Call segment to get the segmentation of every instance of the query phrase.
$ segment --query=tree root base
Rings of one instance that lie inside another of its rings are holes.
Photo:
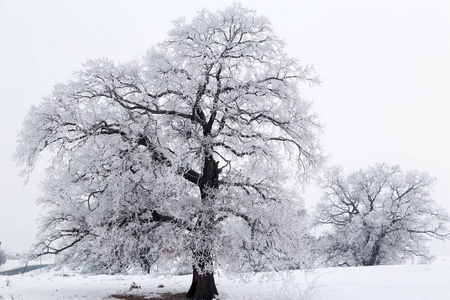
[[[185,293],[174,293],[176,294],[170,293],[163,293],[158,296],[156,296],[148,297],[136,295],[119,295],[115,294],[110,296],[111,299],[136,300],[184,300],[189,298],[186,298]]]

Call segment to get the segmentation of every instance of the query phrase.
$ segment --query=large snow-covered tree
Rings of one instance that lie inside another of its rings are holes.
[[[285,54],[283,43],[273,32],[267,19],[239,5],[234,5],[222,11],[214,12],[202,11],[189,23],[177,20],[166,41],[149,50],[142,59],[123,64],[116,64],[106,59],[88,61],[69,83],[56,85],[53,92],[38,106],[32,108],[24,123],[20,136],[17,154],[26,174],[32,170],[42,151],[53,156],[40,202],[47,207],[47,214],[41,219],[41,234],[35,250],[38,255],[52,253],[69,262],[82,262],[92,268],[116,272],[137,264],[174,270],[178,266],[193,265],[193,282],[186,296],[198,299],[212,299],[217,293],[213,277],[214,266],[234,270],[258,267],[281,268],[289,263],[298,252],[299,240],[302,234],[299,199],[288,186],[293,175],[304,180],[320,163],[321,158],[318,137],[320,126],[311,110],[311,103],[302,99],[299,89],[300,83],[313,84],[318,81],[310,67],[303,67]]]
[[[403,172],[398,166],[390,166],[386,164],[378,164],[373,167],[362,169],[349,175],[344,175],[341,167],[333,167],[326,173],[321,182],[324,193],[323,197],[317,206],[316,215],[314,221],[316,225],[325,225],[326,230],[315,247],[327,265],[346,265],[350,266],[387,264],[400,263],[415,257],[430,258],[426,242],[431,238],[448,239],[450,235],[448,228],[449,215],[435,203],[430,194],[434,180],[428,173],[416,171]]]

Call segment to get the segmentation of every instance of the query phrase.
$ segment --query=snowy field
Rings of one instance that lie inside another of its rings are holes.
[[[253,275],[246,281],[228,278],[222,274],[218,274],[216,279],[221,299],[236,300],[284,299],[359,300],[381,300],[385,299],[402,300],[414,300],[418,299],[435,300],[450,300],[450,258],[440,258],[430,265],[414,265],[319,269],[311,271],[297,271],[269,276],[260,274]],[[23,299],[38,300],[71,299],[99,300],[104,299],[115,299],[111,295],[135,294],[149,297],[168,292],[178,293],[187,291],[191,280],[191,275],[155,278],[148,275],[86,276],[65,271],[43,270],[37,270],[23,275],[5,276],[0,276],[0,299]],[[10,263],[0,269],[3,270],[14,265]]]

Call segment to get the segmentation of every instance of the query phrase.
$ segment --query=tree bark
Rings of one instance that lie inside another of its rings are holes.
[[[212,149],[206,152],[202,175],[198,182],[201,196],[202,204],[206,209],[200,216],[196,228],[202,235],[202,244],[201,248],[193,248],[193,255],[196,264],[193,268],[193,277],[191,286],[186,295],[187,298],[199,300],[213,300],[218,293],[215,283],[213,271],[213,261],[211,249],[213,241],[212,237],[213,233],[214,213],[207,208],[212,206],[215,196],[214,190],[219,189],[219,173],[218,164],[212,156]]]
[[[205,272],[200,269],[200,273],[195,266],[193,269],[193,278],[191,286],[189,290],[185,296],[190,299],[201,300],[211,300],[215,298],[218,294],[218,292],[215,283],[214,276],[213,272]]]
[[[377,264],[377,261],[378,257],[381,247],[379,240],[377,240],[372,249],[371,255],[369,259],[367,261],[363,261],[363,265],[366,266],[373,266]]]

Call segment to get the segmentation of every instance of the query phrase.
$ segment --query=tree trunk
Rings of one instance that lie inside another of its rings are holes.
[[[383,229],[381,233],[378,237],[377,239],[372,247],[372,249],[370,257],[368,260],[364,260],[363,263],[364,266],[373,266],[379,263],[379,257],[381,249],[381,245],[383,240],[386,235],[387,234],[385,230]]]
[[[205,209],[198,217],[196,229],[200,236],[196,236],[202,240],[200,248],[197,245],[193,247],[193,255],[195,263],[193,270],[193,278],[191,286],[186,295],[187,298],[198,300],[213,300],[218,293],[215,283],[213,271],[213,260],[211,251],[213,240],[212,236],[214,231],[214,214],[212,210],[209,210],[215,200],[215,193],[219,187],[219,174],[218,163],[214,160],[212,148],[205,150],[205,158],[201,177],[198,184],[199,186],[202,204]],[[210,128],[204,132],[205,136],[209,135]]]
[[[363,262],[363,265],[366,266],[373,266],[377,264],[377,261],[381,246],[379,241],[377,241],[373,247],[372,250],[370,258],[366,261]]]
[[[214,276],[213,272],[206,272],[201,275],[198,271],[194,266],[193,271],[193,278],[191,286],[188,292],[187,291],[186,297],[190,299],[201,300],[211,300],[215,298],[218,294],[218,292],[215,283]]]

